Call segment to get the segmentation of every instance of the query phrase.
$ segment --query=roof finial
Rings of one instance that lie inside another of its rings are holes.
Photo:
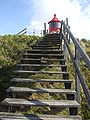
[[[54,17],[56,17],[56,14],[54,14]]]

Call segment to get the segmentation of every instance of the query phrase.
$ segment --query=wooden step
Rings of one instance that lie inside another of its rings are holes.
[[[13,78],[9,81],[14,82],[18,82],[22,83],[20,82],[29,83],[41,82],[45,82],[56,83],[72,83],[72,80],[70,80],[64,79],[66,80],[60,79],[33,79],[19,78]]]
[[[50,45],[48,44],[52,45],[51,44],[55,45],[56,44],[60,44],[60,41],[59,40],[53,41],[55,40],[45,40],[47,41],[43,40],[39,42],[39,46],[41,44],[45,44]]]
[[[55,46],[56,47],[56,46],[60,46],[60,42],[53,42],[53,41],[51,42],[50,41],[48,42],[48,41],[42,41],[42,42],[40,42],[38,45],[44,45],[44,46],[48,46],[49,48],[50,46]],[[49,46],[49,45],[51,45]]]
[[[60,53],[58,54],[63,53],[63,50],[47,50],[43,49],[45,50],[35,49],[31,49],[27,48],[29,49],[25,49],[25,52],[36,52],[40,53],[38,52],[43,53],[47,53],[48,51],[48,53],[50,52],[53,53],[51,52],[56,53]]]
[[[46,49],[48,50],[45,50],[41,51],[43,50],[31,49],[28,48],[24,50],[27,51],[32,51],[30,52],[34,51],[45,52],[63,52],[63,50],[50,50]]]
[[[59,46],[55,47],[51,46],[47,47],[49,46],[44,46],[40,45],[42,46],[32,46],[34,47],[30,46],[31,47],[34,49],[59,49]]]
[[[60,45],[60,40],[58,40],[56,39],[57,40],[52,39],[54,40],[48,39],[45,40],[44,38],[42,41],[38,42],[38,44],[43,43],[59,43]]]
[[[41,115],[27,114],[13,113],[9,113],[1,112],[0,115],[0,119],[3,120],[81,120],[81,117],[77,115],[75,116],[65,116],[51,115]]]
[[[33,88],[19,87],[11,87],[6,91],[9,92],[22,93],[53,93],[66,94],[75,94],[75,91],[70,89],[52,89],[38,88]]]
[[[60,107],[64,108],[68,107],[72,108],[76,107],[74,108],[78,108],[79,106],[78,102],[77,102],[74,100],[33,100],[21,99],[11,98],[7,98],[3,101],[2,101],[1,105],[4,106],[2,105],[7,106],[5,105],[10,106],[21,106],[19,105],[28,106],[41,106],[46,107],[44,106],[55,107]]]
[[[53,62],[58,62],[62,65],[65,65],[66,60],[61,58],[61,59],[57,57],[58,58],[48,58],[42,57],[40,58],[20,58],[20,63],[25,64],[23,63],[28,64],[41,64],[39,63],[47,64],[45,63],[49,64]]]
[[[32,56],[64,56],[64,54],[50,54],[44,53],[46,54],[41,53],[43,54],[37,53],[23,53],[24,57],[25,55]]]
[[[36,58],[22,58],[19,60],[26,61],[67,61],[64,59],[55,59],[51,58],[53,59],[49,58],[40,58],[42,59]]]
[[[22,67],[67,67],[67,65],[62,65],[56,64],[57,65],[53,64],[49,65],[51,64],[17,64],[17,66]]]
[[[32,74],[64,74],[68,75],[69,73],[70,72],[65,72],[53,71],[31,71],[21,70],[17,70],[13,72],[16,73],[25,73],[29,74],[27,73]]]
[[[44,45],[46,44],[41,45],[37,44],[38,45],[32,45],[28,47],[48,47],[46,48],[50,47],[54,48],[52,47],[57,48],[60,46],[58,45],[59,46],[49,45]]]

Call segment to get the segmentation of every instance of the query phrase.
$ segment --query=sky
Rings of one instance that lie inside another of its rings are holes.
[[[36,35],[40,35],[41,30],[45,29],[44,28],[44,22],[46,22],[47,24],[47,28],[48,30],[48,21],[50,21],[52,19],[54,14],[56,13],[58,19],[60,20],[64,20],[67,18],[69,19],[69,23],[71,30],[75,37],[80,39],[84,38],[90,40],[90,4],[90,0],[0,0],[0,35],[11,34],[16,34],[20,31],[26,27],[28,28],[28,33],[32,35],[35,28],[35,33]]]

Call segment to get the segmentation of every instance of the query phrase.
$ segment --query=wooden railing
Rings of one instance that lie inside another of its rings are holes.
[[[76,89],[75,87],[76,91],[76,99],[80,104],[80,83],[82,87],[85,95],[86,97],[86,99],[88,103],[88,104],[90,108],[90,93],[85,81],[82,74],[81,75],[80,66],[80,55],[88,68],[90,71],[90,59],[81,46],[76,38],[74,37],[69,28],[70,28],[68,25],[68,18],[66,24],[65,23],[63,20],[61,24],[60,35],[60,41],[61,39],[64,40],[64,50],[66,60],[67,58],[67,50],[68,50],[70,57],[72,60],[75,70],[75,85]],[[73,55],[73,54],[70,47],[70,41],[71,39],[75,47],[75,55]],[[61,45],[61,50],[62,48],[62,43]]]
[[[26,34],[27,32],[27,28],[25,28],[18,33],[17,34],[17,35]]]

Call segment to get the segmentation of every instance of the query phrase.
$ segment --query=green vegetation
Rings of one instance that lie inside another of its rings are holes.
[[[10,85],[10,78],[14,77],[13,71],[15,68],[15,66],[19,59],[21,51],[22,52],[27,46],[28,48],[28,42],[31,45],[36,43],[40,38],[35,36],[31,36],[19,35],[20,36],[14,35],[7,35],[3,36],[0,36],[0,101],[2,101],[6,96],[6,90]]]
[[[28,36],[22,35],[18,36],[14,35],[6,35],[4,36],[0,36],[0,101],[2,101],[5,97],[6,99],[6,90],[10,85],[10,79],[14,77],[13,70],[15,69],[15,65],[17,64],[19,60],[20,54],[27,46],[28,48],[28,44],[30,45],[35,44],[38,40],[42,39],[41,38],[33,36]],[[83,120],[89,120],[90,118],[90,107],[89,109],[83,92],[82,87],[81,89],[81,107],[79,113],[83,118]],[[84,77],[86,81],[88,87],[90,90],[90,71],[88,71],[88,69],[85,64],[81,58],[81,70]],[[33,97],[33,98],[48,99],[61,99],[61,96],[64,100],[65,98],[65,96],[56,95],[52,96],[46,94],[38,95],[34,94]],[[90,41],[88,41],[84,39],[83,38],[80,42],[80,43],[90,58]],[[63,87],[63,85],[60,86],[59,84],[52,85],[48,84],[42,84],[38,83],[33,85],[36,87],[40,87],[57,88]],[[45,109],[41,108],[41,109],[36,108],[28,111],[28,113],[33,113],[34,111],[36,114],[38,110],[38,113],[43,113],[47,111],[48,113],[49,109],[48,107]],[[71,71],[70,78],[74,78],[75,75],[74,68],[71,61],[68,56],[68,61],[70,62],[70,66],[69,70]],[[40,76],[40,75],[33,76],[28,76],[34,78],[34,77],[41,78],[48,78],[49,76],[44,75]],[[55,71],[60,70],[57,68],[50,68],[50,70]],[[60,78],[60,76],[59,76],[53,75],[55,76],[50,76],[50,78]],[[49,68],[45,67],[47,68],[41,69],[42,70],[49,70]],[[66,110],[62,112],[66,114],[67,114],[68,111]],[[74,52],[73,46],[73,44],[71,48]],[[74,87],[74,86],[75,85],[71,86]]]

